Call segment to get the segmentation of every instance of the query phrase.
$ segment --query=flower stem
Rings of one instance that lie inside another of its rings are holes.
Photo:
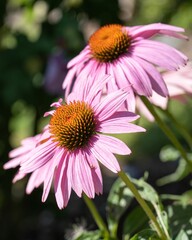
[[[165,134],[170,140],[173,144],[178,150],[183,158],[187,163],[191,170],[192,172],[192,163],[188,158],[186,153],[184,149],[178,140],[175,135],[172,131],[158,115],[154,109],[154,108],[147,98],[146,98],[142,96],[141,95],[141,99],[147,108],[154,117],[156,121],[159,126],[163,131]]]
[[[187,131],[183,125],[178,122],[168,109],[162,110],[164,109],[159,108],[160,110],[166,114],[166,115],[171,121],[172,122],[174,123],[176,127],[180,132],[186,141],[188,145],[190,148],[191,150],[192,148],[192,138],[188,131]]]
[[[127,174],[126,175],[123,171],[119,171],[121,172],[118,172],[119,177],[120,177],[133,194],[136,199],[151,221],[157,232],[159,236],[162,240],[167,240],[169,239],[165,234],[159,224],[155,216],[150,208],[146,202],[141,196],[134,184],[132,183]]]
[[[104,232],[104,236],[107,237],[109,236],[109,233],[107,227],[98,211],[95,205],[91,199],[86,196],[88,195],[84,194],[83,193],[83,198],[85,202],[93,217],[97,225],[102,232]]]

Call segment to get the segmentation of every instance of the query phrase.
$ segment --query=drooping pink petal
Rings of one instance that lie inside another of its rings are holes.
[[[80,179],[82,186],[83,190],[88,197],[90,198],[94,198],[95,196],[95,192],[94,185],[91,172],[91,169],[87,161],[83,152],[81,153],[80,154],[81,150],[78,155],[79,159],[79,173]]]
[[[77,195],[77,196],[81,197],[82,195],[83,188],[82,187],[82,183],[79,175],[80,171],[79,168],[80,162],[79,164],[80,159],[77,153],[75,152],[76,153],[72,153],[67,157],[69,158],[68,163],[68,177],[70,180],[72,188],[75,192]]]
[[[75,57],[71,60],[69,62],[67,65],[68,68],[70,68],[83,60],[85,60],[86,55],[90,53],[88,52],[90,52],[88,48],[90,47],[87,47],[89,46],[85,47],[85,49],[80,52],[80,54]]]
[[[97,168],[91,168],[91,172],[94,185],[95,193],[98,195],[103,193],[103,184],[102,177],[99,165]]]
[[[107,119],[104,121],[110,121],[110,120],[126,122],[127,124],[127,122],[131,122],[137,120],[140,116],[132,112],[127,111],[123,110],[125,111],[120,111],[116,112]]]
[[[87,161],[90,167],[93,181],[95,192],[97,194],[102,194],[103,190],[103,184],[101,172],[100,167],[97,160],[93,154],[92,154],[88,148],[86,148],[84,152],[84,156],[86,161]]]
[[[110,121],[106,121],[100,124],[99,129],[98,131],[100,132],[112,134],[123,133],[130,133],[139,132],[143,132],[147,131],[145,129],[141,127],[131,123],[127,123],[119,121],[113,120],[115,121],[111,120]]]
[[[58,207],[61,209],[67,206],[71,193],[71,184],[67,175],[68,161],[68,154],[64,155],[63,154],[63,158],[60,162],[57,169],[56,168],[55,176],[54,187],[55,191],[55,195]]]
[[[51,186],[53,181],[55,170],[60,161],[63,159],[64,151],[62,148],[58,148],[55,152],[54,157],[53,155],[53,160],[49,162],[49,164],[47,168],[46,177],[44,178],[44,182],[42,198],[42,202],[45,202],[47,198],[50,191]]]
[[[111,170],[111,171],[116,173],[120,171],[120,167],[118,162],[114,155],[107,149],[103,149],[102,143],[101,145],[99,142],[100,141],[94,141],[93,147],[90,150],[95,157],[106,167]]]
[[[34,189],[39,187],[43,182],[44,172],[39,170],[38,168],[37,170],[32,173],[27,184],[26,191],[27,194],[30,194]]]
[[[146,73],[143,69],[138,63],[139,62],[134,61],[134,58],[130,57],[127,53],[127,55],[126,57],[122,57],[120,61],[121,65],[121,68],[124,69],[125,74],[129,74],[128,81],[129,79],[129,81],[136,93],[140,94],[138,95],[151,96],[152,94],[152,87],[149,79]]]
[[[154,66],[143,59],[139,58],[135,56],[134,55],[134,59],[142,65],[149,77],[149,78],[151,81],[152,88],[153,88],[155,92],[158,92],[158,94],[164,97],[168,96],[168,90],[166,85],[163,79],[161,74],[157,71],[156,70]]]
[[[134,48],[134,55],[150,62],[156,65],[164,68],[170,70],[177,70],[179,65],[183,65],[186,63],[186,59],[182,59],[179,54],[174,54],[176,53],[175,49],[172,48],[167,46],[164,44],[166,46],[165,50],[162,43],[161,42],[160,47],[155,49],[155,50],[149,46],[145,45],[146,46],[142,45],[142,41],[140,41],[141,45],[140,46],[137,42],[137,47]],[[176,56],[176,58],[174,57],[171,56]],[[147,55],[146,53],[147,50]]]
[[[25,156],[22,155],[22,156],[14,158],[3,165],[3,168],[6,169],[14,168],[18,166],[23,162],[26,160],[27,156],[23,155]]]
[[[100,134],[96,136],[96,137],[100,143],[101,144],[103,144],[103,147],[107,149],[111,152],[115,154],[125,155],[129,155],[131,152],[131,151],[127,146],[125,143],[120,140],[116,138],[111,136],[103,135]]]
[[[62,88],[67,90],[65,90],[65,94],[67,97],[71,89],[72,83],[73,85],[73,80],[75,76],[78,69],[77,66],[74,66],[73,68],[69,70],[65,78],[65,81],[63,83]]]
[[[180,27],[168,25],[169,24],[156,23],[154,23],[152,24],[140,26],[137,26],[137,28],[130,28],[129,31],[131,35],[135,38],[143,36],[141,37],[145,38],[149,38],[156,34],[163,34],[171,36],[178,38],[186,39],[187,38],[183,35],[176,32],[184,32],[184,29]]]
[[[44,143],[38,146],[33,150],[31,151],[30,156],[28,160],[22,163],[20,170],[22,171],[26,171],[24,172],[29,173],[37,169],[45,164],[52,158],[54,154],[54,150],[56,146],[56,143],[52,142],[52,140],[49,140]]]
[[[97,104],[94,108],[94,110],[100,122],[107,118],[111,116],[114,112],[118,110],[123,103],[124,103],[126,99],[128,94],[126,91],[119,90],[115,92],[109,94]]]
[[[18,171],[14,177],[12,181],[14,183],[15,183],[20,180],[24,178],[26,175],[26,174],[19,171]]]
[[[95,81],[92,86],[88,89],[87,88],[87,93],[84,97],[83,100],[87,102],[93,106],[91,107],[94,107],[96,103],[97,101],[98,103],[98,100],[94,101],[95,99],[96,97],[97,99],[98,93],[101,93],[101,91],[108,82],[112,81],[112,77],[109,75],[104,75],[102,78],[102,82],[100,83],[99,81]]]
[[[146,51],[149,53],[153,51],[158,52],[156,53],[161,52],[162,56],[168,56],[171,62],[175,63],[175,66],[181,65],[185,65],[188,59],[187,57],[176,49],[166,44],[158,42],[151,40],[141,40],[143,41],[139,41],[133,44],[133,46],[142,47],[143,49],[146,48]]]
[[[32,146],[28,146],[24,148],[22,147],[24,146],[21,146],[17,148],[10,151],[9,154],[9,158],[14,158],[20,155],[20,154],[24,154],[28,152],[31,147]]]

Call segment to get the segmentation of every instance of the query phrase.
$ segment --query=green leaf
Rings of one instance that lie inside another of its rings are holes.
[[[130,204],[133,198],[133,194],[132,193],[121,179],[118,179],[114,184],[111,189],[107,202],[107,217],[109,229],[112,234],[112,236],[116,236],[119,220],[122,215],[128,207]],[[168,221],[167,214],[164,210],[157,193],[152,186],[145,182],[144,179],[135,179],[131,178],[132,182],[134,183],[140,194],[142,198],[151,203],[155,210],[157,215],[157,218],[165,232],[168,234]],[[127,228],[125,229],[124,230],[124,235],[130,235],[134,233],[131,230],[131,228]],[[140,228],[139,227],[140,222],[135,219],[138,223],[139,224],[134,227],[136,228]],[[128,216],[126,221],[130,221]],[[130,215],[130,218],[135,217],[132,215]],[[131,232],[128,231],[130,230]]]
[[[136,186],[142,198],[151,203],[155,210],[157,215],[157,220],[158,220],[167,236],[169,235],[168,232],[169,232],[168,217],[166,212],[164,211],[163,206],[161,203],[159,196],[153,187],[146,182],[142,179],[136,180],[138,179],[132,179],[133,182]]]
[[[185,192],[181,195],[180,199],[181,203],[183,206],[192,205],[192,190],[190,190]]]
[[[178,160],[178,166],[174,173],[168,175],[161,178],[157,180],[157,184],[160,186],[161,186],[174,182],[181,180],[184,178],[190,173],[190,169],[187,164],[185,159],[182,158],[178,150],[171,146],[166,146],[164,147],[163,147],[160,153],[160,157],[161,161],[165,162],[170,161],[174,161]],[[192,155],[191,153],[187,153],[187,155],[188,159],[192,159]]]
[[[168,146],[165,146],[161,149],[160,154],[161,155],[159,155],[162,162],[174,161],[178,159],[180,156],[180,155],[179,151],[172,146],[166,145]]]
[[[100,240],[102,239],[101,234],[102,233],[98,230],[94,231],[86,231],[81,234],[81,235],[76,238],[73,239],[75,240]]]
[[[181,240],[186,239],[192,239],[192,205],[184,206],[183,206],[179,204],[173,204],[175,205],[168,206],[168,216],[170,221],[170,227],[173,239]],[[186,235],[189,238],[185,238]],[[179,238],[181,236],[184,238]]]
[[[148,229],[146,230],[144,230],[139,233],[138,233],[131,238],[130,240],[160,240],[160,239],[157,235],[155,231]]]
[[[140,206],[138,206],[132,210],[128,215],[125,220],[123,224],[123,232],[124,238],[128,239],[134,234],[137,232],[142,230],[145,225],[147,225],[148,221],[148,218],[143,210]]]
[[[119,220],[122,215],[128,207],[130,204],[133,198],[131,191],[130,191],[121,179],[117,179],[113,185],[110,191],[107,201],[106,211],[107,213],[107,217],[109,228],[110,231],[113,232],[113,236],[114,234],[115,236],[118,225]]]
[[[186,231],[185,231],[182,229],[181,229],[175,240],[191,240],[192,238],[192,230],[191,229]]]
[[[181,158],[179,161],[178,167],[177,168],[175,172],[166,176],[163,177],[157,180],[157,184],[160,186],[181,180],[189,174],[190,170],[190,169],[187,164],[185,160]]]

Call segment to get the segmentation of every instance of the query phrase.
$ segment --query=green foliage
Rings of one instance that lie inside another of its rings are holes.
[[[123,233],[124,239],[129,239],[131,235],[132,237],[134,234],[134,233],[138,232],[142,229],[149,227],[148,224],[148,219],[142,208],[139,206],[137,206],[131,211],[130,212],[126,217],[123,224]]]
[[[160,240],[160,239],[155,232],[149,229],[150,230],[145,230],[133,236],[130,240]]]
[[[178,165],[174,173],[168,175],[161,178],[157,180],[157,184],[161,186],[167,184],[181,180],[190,174],[190,169],[188,165],[185,160],[181,157],[179,151],[174,148],[175,147],[170,146],[167,146],[163,148],[160,153],[160,158],[163,162],[174,161],[178,161]],[[190,153],[188,153],[188,158],[191,159],[192,159],[192,154]]]
[[[102,239],[101,232],[99,231],[86,231],[84,232],[79,236],[78,237],[73,239],[74,240],[98,240]]]
[[[168,206],[168,214],[170,221],[170,227],[173,238],[174,239],[180,240],[181,239],[185,239],[187,240],[192,238],[192,205],[182,206],[184,205],[177,204],[173,204],[175,205]]]
[[[112,235],[112,236],[116,236],[118,227],[119,221],[122,215],[127,209],[130,205],[134,197],[131,191],[127,188],[125,184],[121,179],[117,179],[111,188],[107,202],[107,217],[109,229]],[[168,233],[168,219],[167,214],[163,208],[159,196],[152,186],[147,183],[143,178],[139,179],[132,179],[133,184],[134,183],[143,199],[150,203],[156,213],[158,220],[167,235]],[[125,218],[123,225],[123,234],[126,240],[130,237],[137,231],[142,227],[151,226],[147,224],[148,220],[145,214],[140,208],[137,207],[131,211]]]

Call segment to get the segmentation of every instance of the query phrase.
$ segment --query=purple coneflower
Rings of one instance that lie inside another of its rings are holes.
[[[20,165],[18,176],[24,176],[29,173],[32,173],[30,186],[28,192],[41,183],[45,184],[44,185],[42,201],[46,201],[52,182],[54,182],[54,189],[57,203],[60,208],[64,208],[68,203],[72,188],[80,198],[83,192],[90,198],[94,198],[95,194],[102,194],[102,177],[100,169],[99,162],[113,172],[116,173],[120,171],[120,166],[114,154],[127,155],[132,151],[120,140],[112,136],[106,135],[107,134],[139,132],[145,131],[143,128],[130,123],[138,118],[138,115],[127,111],[119,111],[119,110],[127,98],[128,92],[120,89],[104,97],[100,101],[101,93],[103,86],[108,80],[112,81],[112,77],[106,76],[102,79],[103,85],[97,81],[90,87],[87,83],[83,91],[73,92],[68,96],[65,104],[63,104],[62,99],[50,105],[56,109],[45,113],[45,116],[50,116],[50,121],[41,136],[36,145],[33,149],[26,149],[28,153],[25,157],[24,153],[26,151],[22,148],[21,154],[18,159],[14,159],[17,155],[10,155],[14,158],[4,166],[6,168],[11,167],[12,163],[18,161],[18,164],[12,166]],[[19,155],[19,149],[16,154]]]
[[[186,37],[178,32],[183,32],[184,28],[158,23],[141,26],[127,27],[116,24],[107,25],[102,27],[93,34],[90,38],[87,46],[82,50],[78,56],[71,60],[68,64],[69,71],[63,83],[63,88],[66,89],[66,94],[69,94],[74,78],[76,79],[74,87],[78,87],[80,81],[86,81],[89,76],[91,81],[95,81],[100,75],[109,74],[113,76],[114,80],[107,83],[107,91],[110,92],[120,88],[124,88],[130,86],[136,94],[150,97],[152,94],[152,90],[164,97],[168,95],[167,87],[161,75],[158,71],[155,66],[170,70],[177,70],[180,65],[185,65],[187,61],[187,57],[179,51],[168,45],[149,39],[157,34],[161,34],[171,36],[177,38],[186,39]],[[130,103],[130,96],[127,102],[130,111],[135,109],[134,95]]]

